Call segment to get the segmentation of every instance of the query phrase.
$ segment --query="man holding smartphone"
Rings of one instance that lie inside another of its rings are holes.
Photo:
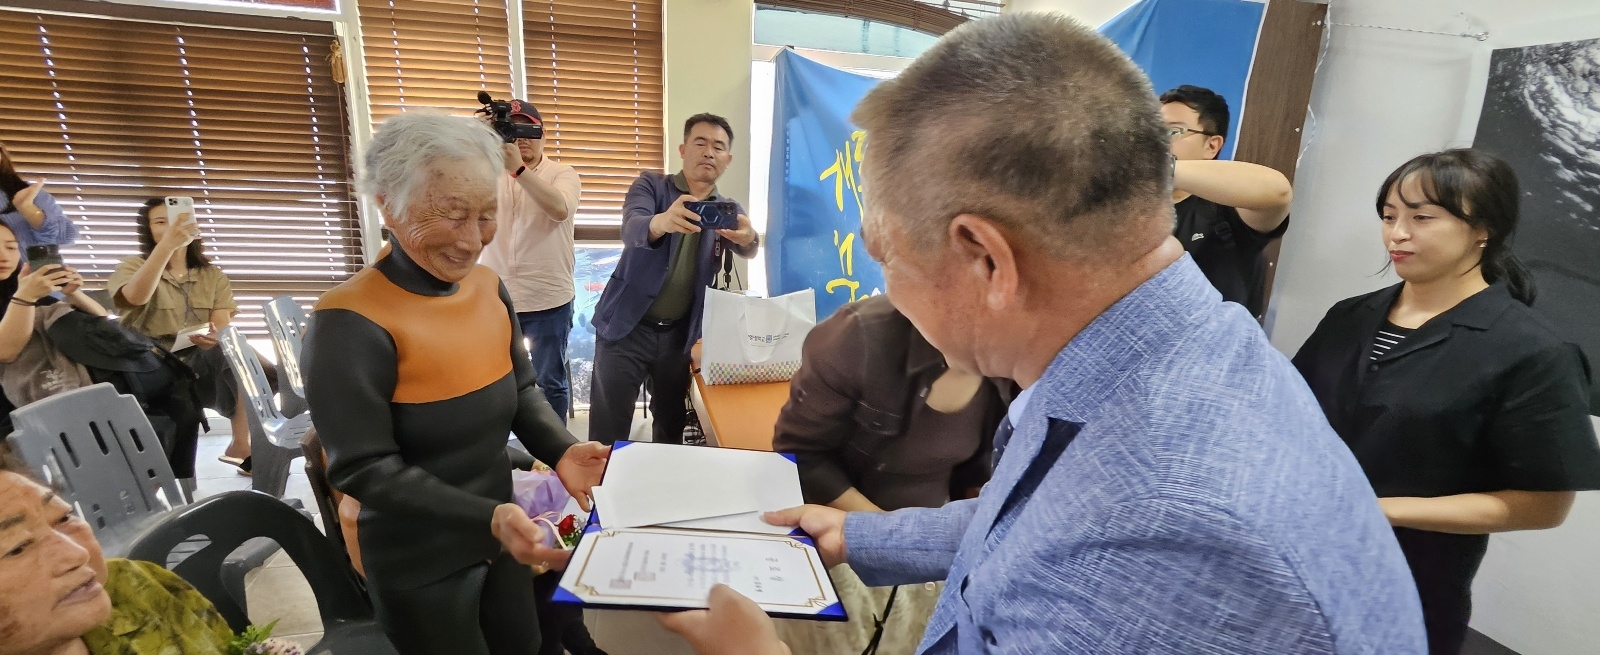
[[[582,191],[579,176],[573,168],[544,156],[544,139],[521,138],[503,145],[505,175],[498,190],[497,237],[483,249],[479,262],[497,273],[510,294],[536,374],[536,382],[564,423],[569,413],[570,398],[566,354],[574,313],[574,218]],[[542,118],[536,107],[526,101],[512,100],[509,121],[542,126]]]
[[[624,207],[622,235],[625,250],[599,301],[592,323],[596,330],[596,353],[591,393],[590,438],[609,445],[628,436],[640,387],[648,379],[652,386],[653,441],[681,444],[685,414],[683,402],[690,382],[690,348],[700,339],[703,299],[726,249],[748,260],[759,250],[759,238],[742,206],[736,204],[737,227],[708,231],[702,228],[702,217],[684,204],[703,201],[733,201],[717,193],[716,183],[732,160],[733,129],[724,118],[711,114],[698,114],[686,120],[683,143],[678,147],[684,166],[676,175],[643,172],[629,190]]]

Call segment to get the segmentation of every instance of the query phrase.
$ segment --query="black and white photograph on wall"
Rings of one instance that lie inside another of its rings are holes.
[[[1514,251],[1533,273],[1539,290],[1535,306],[1582,346],[1600,378],[1600,39],[1495,50],[1474,146],[1491,151],[1506,160],[1517,171],[1522,192],[1521,221]],[[1591,413],[1600,414],[1600,385],[1599,381],[1591,388]]]

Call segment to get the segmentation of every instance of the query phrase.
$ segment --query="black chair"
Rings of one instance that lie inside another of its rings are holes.
[[[236,632],[250,625],[243,604],[244,586],[225,582],[222,573],[228,555],[251,539],[265,538],[275,541],[299,568],[313,591],[323,624],[323,637],[306,655],[333,653],[344,655],[391,655],[397,653],[375,621],[372,609],[355,576],[332,545],[305,516],[275,497],[256,491],[236,491],[213,496],[176,510],[143,534],[130,551],[130,558],[158,563],[173,570],[209,599]],[[179,544],[199,535],[210,540],[206,546],[169,566],[169,560]]]

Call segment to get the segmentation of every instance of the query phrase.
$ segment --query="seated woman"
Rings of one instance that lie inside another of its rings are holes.
[[[104,319],[107,310],[81,291],[82,279],[73,268],[51,265],[25,275],[19,240],[9,228],[0,224],[0,385],[5,401],[0,407],[8,416],[2,434],[10,434],[9,413],[14,408],[99,382],[110,382],[122,392],[132,394],[152,417],[165,417],[170,423],[157,423],[157,432],[177,478],[194,478],[193,460],[201,411],[180,364],[140,349],[145,339]]]
[[[234,635],[212,603],[175,574],[151,562],[104,558],[88,523],[73,513],[72,507],[50,489],[38,483],[0,447],[0,655],[88,653],[94,655],[221,655]]]
[[[992,471],[993,437],[1008,408],[1014,384],[948,368],[944,358],[884,296],[876,296],[844,306],[812,330],[804,345],[800,369],[791,382],[791,396],[777,422],[773,449],[796,455],[805,501],[849,511],[889,511],[909,507],[939,507],[952,500],[973,497]],[[867,588],[843,565],[831,571],[853,621],[843,625],[796,621],[780,622],[779,633],[796,654],[861,652],[872,637],[872,616],[884,616],[891,590]],[[879,648],[881,652],[911,652],[919,641],[938,595],[938,585],[901,588],[896,594]]]
[[[0,300],[5,301],[0,307],[0,388],[11,403],[20,406],[66,391],[94,384],[87,370],[81,365],[68,359],[55,347],[47,333],[52,324],[70,312],[79,311],[101,317],[107,316],[106,310],[81,291],[82,279],[75,270],[62,266],[49,266],[23,274],[26,267],[21,252],[20,240],[9,227],[0,225]],[[59,302],[51,295],[58,292],[65,296],[65,302]]]
[[[142,256],[123,259],[106,284],[124,326],[151,337],[164,347],[172,349],[176,335],[192,328],[210,326],[210,334],[192,337],[196,347],[179,351],[178,356],[196,372],[202,405],[231,418],[231,442],[220,459],[249,473],[250,435],[245,398],[236,391],[237,384],[216,339],[216,332],[229,325],[237,309],[229,279],[204,253],[197,223],[191,213],[171,217],[161,198],[151,198],[139,209],[137,226]],[[270,364],[263,362],[270,383],[276,377]]]
[[[0,142],[0,221],[13,232],[24,250],[29,246],[42,244],[71,245],[79,237],[77,228],[65,215],[51,195],[43,190],[44,182],[29,183],[18,174],[6,146]]]

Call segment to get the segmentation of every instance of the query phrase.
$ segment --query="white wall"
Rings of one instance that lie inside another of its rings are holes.
[[[1004,9],[1005,13],[1033,11],[1053,11],[1067,14],[1091,26],[1097,27],[1133,4],[1135,0],[1007,0]]]
[[[726,117],[736,133],[733,146],[734,160],[718,184],[720,193],[745,201],[749,196],[750,128],[750,50],[753,39],[754,3],[750,0],[666,0],[664,4],[665,117],[666,171],[681,170],[677,147],[682,141],[682,123],[695,113],[710,112]]]
[[[1285,239],[1267,324],[1275,345],[1292,354],[1335,301],[1394,283],[1391,275],[1377,275],[1386,260],[1372,203],[1378,186],[1392,169],[1414,155],[1447,147],[1470,145],[1482,99],[1491,49],[1600,37],[1600,6],[1589,0],[1551,0],[1508,2],[1499,0],[1333,0],[1328,21],[1452,32],[1489,32],[1487,40],[1332,25],[1312,96],[1305,148],[1298,169],[1292,224]],[[1583,492],[1567,524],[1557,530],[1496,535],[1475,587],[1474,628],[1524,655],[1563,655],[1600,652],[1600,496]]]

